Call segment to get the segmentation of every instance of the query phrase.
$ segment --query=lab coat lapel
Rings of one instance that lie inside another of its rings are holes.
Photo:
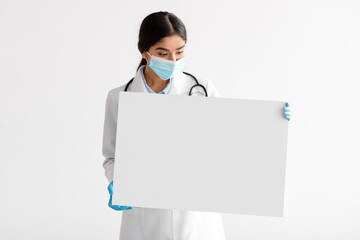
[[[168,94],[173,95],[180,95],[185,94],[183,93],[189,90],[186,90],[187,84],[185,83],[187,83],[185,74],[183,72],[179,72],[179,73],[174,76],[173,75],[171,86],[169,90]]]
[[[140,70],[141,71],[140,69],[139,69],[136,74],[129,88],[129,91],[136,92],[148,92],[144,84]]]

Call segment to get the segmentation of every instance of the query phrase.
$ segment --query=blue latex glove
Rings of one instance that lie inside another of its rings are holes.
[[[290,119],[291,113],[290,115],[291,110],[289,109],[289,105],[287,101],[286,103],[286,107],[283,108],[284,117],[289,121]]]
[[[119,211],[132,209],[132,207],[128,206],[122,206],[116,205],[112,205],[112,201],[113,189],[113,181],[109,184],[108,189],[110,195],[110,199],[108,205],[111,208],[115,210],[118,210]]]

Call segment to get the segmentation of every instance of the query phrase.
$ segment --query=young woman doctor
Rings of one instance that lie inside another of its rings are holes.
[[[211,81],[199,80],[200,85],[196,85],[196,79],[190,74],[185,74],[182,70],[185,64],[185,45],[187,41],[186,29],[182,21],[172,13],[160,11],[150,14],[143,21],[140,28],[138,48],[142,56],[142,60],[133,79],[125,84],[109,91],[106,101],[106,105],[103,140],[103,154],[105,158],[103,165],[109,183],[108,190],[110,194],[109,207],[116,210],[123,210],[120,235],[120,240],[161,240],[165,239],[178,240],[225,240],[225,235],[222,220],[220,213],[189,211],[170,209],[162,209],[135,207],[112,205],[114,160],[116,136],[117,110],[119,91],[127,91],[162,94],[185,95],[206,95],[210,97],[219,97],[220,95]],[[284,117],[290,120],[288,104],[284,109]],[[157,154],[156,150],[153,154]]]

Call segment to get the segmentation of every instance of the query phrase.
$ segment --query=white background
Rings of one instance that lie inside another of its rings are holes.
[[[222,96],[239,98],[288,101],[292,110],[289,132],[284,218],[223,214],[224,225],[227,239],[360,239],[360,131],[359,96],[360,58],[360,5],[358,1],[331,0],[293,1],[188,1],[73,1],[32,1],[0,0],[0,144],[1,148],[0,173],[0,239],[115,239],[119,237],[121,214],[107,207],[108,193],[106,188],[108,183],[104,175],[101,151],[105,101],[107,91],[123,84],[132,78],[141,59],[136,45],[141,20],[150,13],[161,10],[173,12],[182,19],[188,29],[187,59],[188,65],[185,70],[197,76],[212,80]]]

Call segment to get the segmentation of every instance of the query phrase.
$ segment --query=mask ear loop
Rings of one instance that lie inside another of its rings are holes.
[[[150,52],[149,54],[147,50],[146,52],[151,58],[152,56],[151,54],[150,56]],[[145,58],[147,63],[148,66],[148,62],[147,58]]]

